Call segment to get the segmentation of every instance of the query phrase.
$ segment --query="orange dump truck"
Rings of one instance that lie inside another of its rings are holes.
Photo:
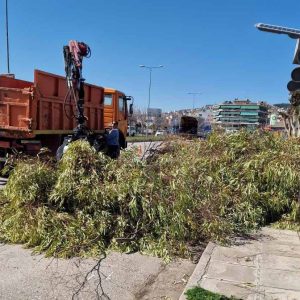
[[[30,82],[7,77],[5,76],[0,76],[0,158],[4,158],[13,148],[28,154],[35,154],[43,147],[48,147],[54,154],[62,142],[64,137],[73,133],[73,130],[76,126],[74,115],[75,108],[73,102],[71,105],[66,98],[67,92],[67,85],[64,77],[37,70],[34,70],[34,82]],[[121,92],[86,83],[84,86],[85,92],[84,112],[87,119],[87,126],[96,133],[101,135],[104,134],[105,128],[110,127],[112,121],[118,121],[120,129],[126,137],[128,112],[127,107],[127,101]]]
[[[128,121],[128,111],[127,102],[128,101],[124,100],[125,95],[121,92],[117,90],[109,88],[105,88],[104,91],[104,127],[106,128],[110,127],[113,121],[118,121],[118,125],[120,129],[123,133],[125,137],[127,133]]]

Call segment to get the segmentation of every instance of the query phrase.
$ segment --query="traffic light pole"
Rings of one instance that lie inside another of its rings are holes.
[[[257,29],[267,32],[279,34],[284,34],[289,36],[290,38],[297,39],[297,42],[294,55],[293,64],[295,64],[300,65],[300,30],[286,27],[283,27],[279,26],[260,23],[255,25]],[[297,91],[300,91],[300,67],[298,67],[293,70],[291,74],[292,80],[287,84],[287,88],[288,90],[291,94]]]
[[[300,104],[300,67],[297,67],[292,71],[291,76],[292,80],[287,84],[287,88],[290,92],[290,96],[289,100],[291,105],[291,109],[286,112],[280,113],[283,117],[286,131],[289,137],[300,137],[300,126],[299,122],[300,114],[299,110]],[[259,30],[279,34],[284,34],[289,36],[290,38],[297,39],[297,42],[293,62],[293,64],[297,64],[300,65],[300,51],[299,47],[300,43],[300,30],[284,27],[259,23],[255,25]]]
[[[255,25],[258,30],[271,33],[282,34],[287,35],[291,38],[293,39],[297,39],[297,43],[296,45],[293,63],[296,64],[300,64],[300,48],[299,50],[300,44],[300,30],[286,27],[281,27],[281,26],[259,23]]]

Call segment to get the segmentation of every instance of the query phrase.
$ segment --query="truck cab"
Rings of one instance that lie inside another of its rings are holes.
[[[113,120],[114,121],[118,121],[118,126],[120,130],[121,130],[125,137],[127,136],[128,114],[128,111],[127,102],[125,98],[125,94],[117,90],[109,88],[105,88],[104,91],[104,128],[111,128]]]

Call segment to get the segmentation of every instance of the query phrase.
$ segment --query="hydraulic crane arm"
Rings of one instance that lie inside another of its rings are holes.
[[[79,136],[85,135],[85,124],[86,118],[84,115],[84,82],[85,80],[82,76],[82,65],[83,57],[90,57],[91,51],[88,45],[82,42],[78,42],[74,40],[71,40],[68,45],[63,47],[63,51],[65,64],[65,70],[68,88],[68,93],[66,97],[71,97],[75,102],[77,111],[75,116],[77,120],[77,128],[74,129],[76,137],[81,137]]]

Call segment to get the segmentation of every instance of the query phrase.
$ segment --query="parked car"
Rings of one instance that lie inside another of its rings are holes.
[[[155,134],[155,136],[160,136],[167,135],[167,131],[165,130],[157,130]]]
[[[135,136],[136,134],[136,127],[134,126],[128,126],[127,131],[127,135],[130,136]]]
[[[148,129],[144,129],[143,134],[153,135],[154,133],[153,129],[149,128]]]

